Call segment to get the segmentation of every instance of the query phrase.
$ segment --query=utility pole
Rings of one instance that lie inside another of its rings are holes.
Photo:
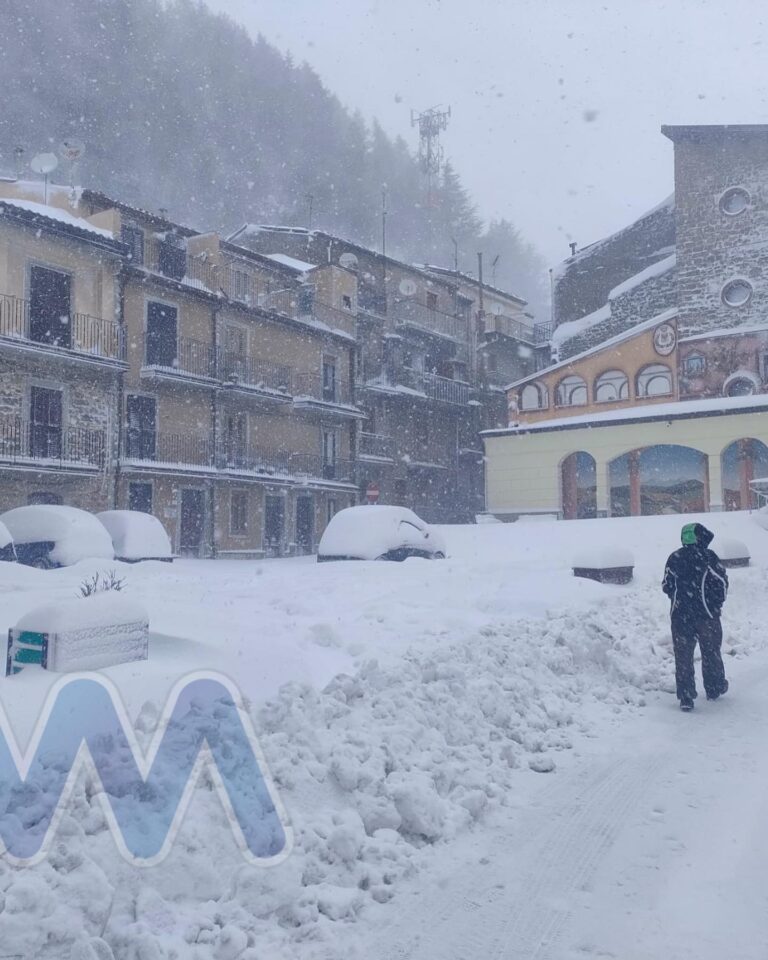
[[[484,302],[483,279],[483,253],[479,251],[477,255],[478,261],[478,308],[477,321],[474,328],[473,345],[473,357],[476,369],[478,368],[480,359],[478,351],[484,329]],[[482,370],[483,376],[486,371]]]
[[[313,194],[309,193],[305,197],[308,203],[308,220],[307,229],[310,230],[312,229],[313,203],[314,199]]]
[[[381,213],[382,223],[382,256],[386,259],[386,232],[387,208],[387,188],[385,183],[382,187],[381,195],[382,199]]]

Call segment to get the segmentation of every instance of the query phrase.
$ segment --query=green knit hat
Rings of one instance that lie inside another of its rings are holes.
[[[695,545],[697,542],[696,527],[696,523],[690,523],[683,526],[681,533],[681,540],[683,545]]]

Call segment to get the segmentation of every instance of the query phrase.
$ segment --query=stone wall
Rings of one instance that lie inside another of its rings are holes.
[[[675,144],[675,176],[677,203],[676,210],[681,334],[754,324],[763,321],[768,313],[768,127],[748,128],[719,127],[707,128],[664,128]],[[746,278],[752,286],[752,297],[740,307],[729,306],[722,300],[725,284],[736,278]],[[725,194],[732,187],[745,190],[746,205],[741,213],[727,213],[720,207]]]
[[[614,298],[610,302],[610,316],[606,319],[560,344],[558,354],[560,359],[566,359],[603,342],[618,334],[671,308],[676,306],[677,291],[676,270],[673,268],[663,274],[652,277]]]
[[[605,304],[612,289],[656,262],[672,254],[675,243],[675,218],[673,198],[669,199],[626,228],[579,251],[556,270],[553,294],[555,326],[580,318],[595,311]]]

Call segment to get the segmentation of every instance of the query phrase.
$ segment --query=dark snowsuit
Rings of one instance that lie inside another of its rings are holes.
[[[697,641],[701,650],[703,683],[708,698],[715,699],[728,689],[721,653],[722,631],[720,616],[728,591],[728,576],[719,558],[709,547],[714,535],[701,524],[690,524],[683,528],[684,545],[670,556],[667,562],[662,587],[664,593],[671,598],[671,624],[676,667],[677,695],[682,704],[691,704],[697,695],[694,668],[694,654]],[[696,542],[684,542],[694,537]]]

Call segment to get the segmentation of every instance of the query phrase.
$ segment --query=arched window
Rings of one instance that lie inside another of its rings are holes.
[[[737,374],[727,379],[724,388],[724,394],[730,397],[747,396],[755,393],[757,388],[755,380],[747,374]]]
[[[594,397],[597,402],[607,402],[628,399],[629,395],[629,385],[627,376],[620,370],[613,369],[605,372],[599,376],[595,382],[594,391]]]
[[[637,397],[648,397],[670,395],[672,391],[672,374],[670,368],[662,364],[652,364],[643,368],[637,376]]]
[[[545,401],[546,397],[545,390],[537,384],[527,384],[522,389],[520,393],[520,409],[523,411],[543,409],[546,405]]]
[[[587,404],[587,389],[586,382],[580,377],[576,375],[570,375],[561,380],[557,387],[556,394],[556,406],[581,406]]]

